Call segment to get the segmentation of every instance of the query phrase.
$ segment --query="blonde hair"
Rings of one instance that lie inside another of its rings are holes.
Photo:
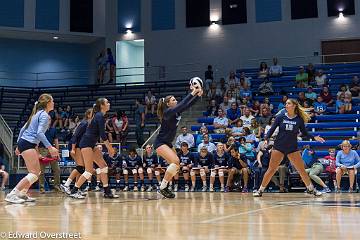
[[[311,119],[311,117],[307,114],[305,110],[300,104],[297,100],[290,98],[287,100],[289,101],[293,104],[295,105],[295,114],[299,116],[303,119],[304,123],[308,123]]]
[[[352,146],[350,142],[351,141],[345,140],[343,142],[342,140],[341,147],[344,147],[342,146],[347,145],[351,147]]]
[[[39,99],[36,101],[32,110],[32,112],[27,122],[26,123],[26,129],[28,128],[31,122],[32,118],[39,110],[43,110],[46,109],[48,103],[52,101],[53,99],[51,95],[49,94],[43,93],[45,94],[40,95]]]
[[[157,114],[158,116],[160,121],[162,121],[165,109],[167,108],[167,104],[171,101],[170,100],[173,96],[174,95],[169,95],[164,98],[160,98],[159,103],[158,101]]]

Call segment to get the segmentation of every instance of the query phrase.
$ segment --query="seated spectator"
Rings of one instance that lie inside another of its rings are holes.
[[[255,159],[255,155],[253,151],[253,145],[250,143],[246,142],[246,138],[245,137],[241,137],[240,140],[239,151],[241,159],[245,161],[250,168],[251,169],[253,169]]]
[[[344,140],[341,145],[342,150],[338,151],[337,155],[336,156],[336,165],[337,169],[336,170],[337,192],[340,192],[341,188],[341,179],[343,175],[348,174],[350,183],[349,192],[353,192],[353,188],[355,179],[355,172],[360,166],[360,159],[358,154],[355,150],[351,150],[351,145],[349,141],[348,140]]]
[[[272,125],[272,123],[273,125],[275,121],[275,117],[271,117],[268,123],[265,128],[264,132],[265,136],[270,129]],[[279,128],[277,127],[272,135],[270,139],[273,140],[277,135],[279,131]]]
[[[261,62],[260,65],[258,74],[258,78],[264,78],[268,77],[269,73],[269,70],[267,64],[265,62]]]
[[[121,145],[125,145],[127,135],[128,131],[128,124],[129,124],[127,115],[126,114],[124,111],[118,110],[116,114],[113,116],[112,121],[113,126],[115,134],[116,140],[119,143],[121,143]]]
[[[250,109],[251,112],[254,117],[258,117],[260,113],[260,104],[258,100],[254,101],[251,108]]]
[[[306,101],[305,103],[304,101],[304,107],[303,105],[304,110],[311,118],[315,116],[314,108],[309,104],[310,103]]]
[[[316,99],[317,97],[317,95],[313,90],[312,86],[308,86],[307,91],[305,94],[305,98],[306,98],[308,103],[310,104],[308,105],[312,105]]]
[[[247,86],[244,86],[243,91],[242,89],[239,93],[240,98],[245,99],[249,101],[252,99],[252,93],[250,89],[249,90],[249,86],[245,85]]]
[[[232,190],[233,182],[235,174],[236,175],[242,175],[244,186],[242,190],[242,192],[248,192],[248,186],[249,170],[247,165],[246,162],[241,159],[240,154],[237,148],[231,148],[230,153],[230,157],[228,165],[229,169],[228,177],[226,187],[224,192],[228,192]]]
[[[322,98],[323,97],[319,96],[317,97],[317,101],[313,104],[314,108],[314,112],[316,116],[320,115],[324,115],[322,114],[326,113],[327,107],[326,103],[324,103]]]
[[[272,77],[278,77],[283,75],[282,65],[278,65],[278,60],[275,56],[273,59],[273,64],[274,65],[270,66],[269,75]]]
[[[243,135],[245,138],[247,143],[252,143],[252,144],[259,141],[257,140],[259,139],[257,139],[255,134],[251,132],[249,128],[247,127],[243,127]]]
[[[210,153],[216,150],[216,146],[214,145],[215,144],[209,141],[209,136],[208,134],[204,134],[203,137],[203,142],[198,145],[198,151],[200,154],[200,150],[204,147],[206,147],[209,153],[210,151]]]
[[[230,152],[231,149],[234,148],[238,149],[238,142],[236,142],[234,137],[229,137],[227,141],[224,146],[225,153],[226,152]]]
[[[301,88],[306,88],[308,85],[308,74],[304,71],[304,67],[302,66],[299,67],[299,72],[296,76],[295,78],[296,82],[296,87]]]
[[[260,108],[262,111],[265,107],[266,108],[270,111],[268,111],[271,115],[272,110],[273,112],[274,107],[272,103],[270,101],[269,97],[265,97],[263,101],[260,106]],[[261,115],[264,113],[260,112],[260,116]]]
[[[338,93],[337,91],[337,97],[338,99],[340,95],[343,94],[348,93],[346,92],[351,93],[349,90],[347,85],[343,84],[340,86]]]
[[[114,138],[115,140],[116,138],[116,136],[114,128],[112,121],[112,118],[109,117],[107,113],[105,116],[104,116],[106,120],[105,121],[105,133],[107,134],[109,142],[112,143]]]
[[[214,81],[210,86],[210,88],[208,92],[207,93],[207,97],[210,99],[214,99],[217,101],[215,102],[220,102],[222,98],[221,94],[222,93],[218,91],[216,87],[216,83]]]
[[[5,166],[2,160],[1,155],[0,157],[0,175],[2,178],[1,186],[0,187],[0,191],[5,191],[6,184],[8,183],[9,175],[5,168]]]
[[[229,86],[232,85],[235,87],[235,86],[239,84],[239,80],[236,76],[234,71],[231,71],[227,79],[227,82]]]
[[[154,117],[155,110],[157,105],[156,98],[152,93],[150,89],[145,97],[145,105],[146,103],[145,111],[145,115],[147,115],[149,110],[151,110],[152,117],[153,115]]]
[[[349,89],[353,97],[359,97],[360,87],[359,82],[359,78],[358,76],[354,76],[352,80],[352,82],[349,87],[351,89]]]
[[[241,119],[239,119],[236,121],[236,125],[232,128],[231,129],[231,136],[234,137],[235,140],[239,140],[241,136],[245,135],[243,133],[243,123]]]
[[[116,189],[120,190],[120,176],[122,171],[123,171],[122,167],[123,161],[122,157],[119,153],[118,155],[118,149],[116,148],[114,148],[114,155],[111,157],[108,153],[104,153],[103,157],[108,167],[108,177],[110,177],[114,176],[116,181]]]
[[[281,102],[279,103],[277,111],[279,112],[280,111],[283,109],[285,109],[286,101],[288,100],[288,96],[286,95],[285,94],[282,98]]]
[[[336,156],[335,148],[329,148],[328,150],[329,154],[323,158],[319,159],[319,161],[326,167],[324,171],[330,174],[330,180],[334,181],[333,182],[334,187],[337,188],[336,179]]]
[[[312,85],[314,81],[315,77],[315,72],[316,72],[314,67],[312,63],[309,63],[306,69],[306,73],[308,74],[308,85]]]
[[[202,126],[200,129],[199,133],[196,140],[196,146],[197,146],[201,143],[203,142],[203,136],[206,134],[208,134],[208,130],[206,126]],[[209,136],[209,140],[211,143],[212,139],[211,135],[209,135]]]
[[[212,171],[211,169],[210,184],[210,192],[214,192],[214,185],[216,174],[218,174],[220,183],[221,185],[220,192],[224,192],[225,189],[224,174],[228,172],[228,168],[229,156],[224,150],[224,144],[222,143],[218,143],[217,146],[217,150],[213,153],[214,159],[214,165]]]
[[[63,112],[61,117],[62,117],[64,124],[65,129],[67,126],[67,128],[69,127],[69,123],[70,119],[74,116],[74,113],[70,105],[67,105],[66,108],[67,109]]]
[[[328,87],[326,86],[324,86],[321,91],[320,96],[322,97],[323,101],[328,107],[332,106],[334,102],[332,94],[330,92]]]
[[[272,116],[268,108],[266,107],[265,106],[262,110],[262,113],[260,117],[259,118],[258,122],[262,129],[266,129],[265,128],[268,124],[270,119],[271,119]]]
[[[259,95],[264,96],[269,96],[273,94],[274,94],[274,89],[273,91],[272,82],[268,79],[270,78],[266,77],[263,82],[259,85],[258,89]]]
[[[339,96],[338,100],[336,102],[336,113],[344,114],[345,113],[350,113],[352,111],[351,94],[347,94],[341,93]]]
[[[315,81],[317,86],[320,87],[321,87],[327,84],[327,78],[326,73],[325,75],[322,69],[319,69],[316,74]]]
[[[230,108],[231,104],[229,101],[229,100],[228,96],[224,96],[223,101],[220,105],[220,108],[224,110],[225,111],[226,111]]]
[[[64,112],[62,107],[59,106],[57,110],[58,124],[60,129],[63,130],[64,130],[64,124],[63,117],[65,116],[65,112]]]
[[[299,92],[298,94],[298,98],[297,99],[300,105],[304,107],[304,103],[308,101],[307,100],[305,96],[305,93],[303,92]]]
[[[210,85],[213,83],[214,79],[212,67],[212,65],[208,65],[207,71],[205,73],[205,79],[204,86],[205,92],[208,92],[210,88]]]
[[[250,131],[256,136],[257,142],[260,138],[261,139],[262,132],[262,128],[261,127],[255,118],[251,120],[251,122]]]
[[[283,160],[281,162],[277,169],[278,175],[278,177],[274,175],[271,179],[271,180],[275,185],[279,187],[279,191],[280,193],[284,193],[288,191],[287,190],[285,187],[285,179],[288,173],[289,167],[288,168],[289,162],[287,156],[285,156]]]
[[[221,109],[219,109],[218,112],[218,117],[215,118],[213,123],[215,130],[214,128],[214,132],[218,134],[223,133],[225,133],[225,131],[229,124],[229,120],[230,119],[226,118],[224,111]]]
[[[206,113],[208,117],[216,117],[218,113],[219,105],[218,106],[215,99],[211,99],[209,102],[209,106],[208,104]]]
[[[315,151],[309,146],[305,146],[305,147],[302,154],[302,158],[305,164],[305,171],[308,173],[309,177],[323,188],[322,192],[327,193],[332,192],[329,188],[322,180],[319,176],[323,171],[324,169],[322,164],[315,156]]]
[[[192,168],[190,173],[191,177],[192,184],[191,191],[193,192],[195,188],[196,180],[196,175],[199,174],[201,178],[203,184],[202,185],[202,192],[206,192],[207,190],[206,174],[208,174],[209,173],[211,168],[214,164],[214,159],[212,154],[205,145],[200,148],[199,154],[195,161],[196,162]],[[214,152],[216,149],[215,144],[214,146]]]
[[[71,136],[72,136],[77,126],[79,125],[80,121],[79,116],[74,114],[71,118],[70,117],[68,128],[70,137]]]
[[[231,106],[231,108],[227,110],[226,115],[229,120],[229,124],[233,125],[234,123],[238,121],[238,118],[239,120],[241,116],[241,112],[239,108],[238,107],[237,103],[232,103]]]
[[[236,100],[233,94],[233,91],[229,90],[226,95],[227,95],[229,104],[231,105],[231,103],[236,102]]]
[[[350,92],[346,92],[345,95],[344,102],[345,106],[344,109],[344,113],[351,113],[352,111],[352,96]]]
[[[240,89],[244,87],[246,84],[249,87],[251,87],[251,79],[253,78],[249,77],[246,77],[246,73],[245,72],[241,72],[240,79]]]
[[[226,92],[229,87],[224,78],[222,78],[220,79],[220,83],[217,87],[217,92],[221,93],[221,96],[224,97],[226,93]]]
[[[255,117],[251,115],[251,112],[249,108],[245,108],[244,111],[244,115],[239,118],[243,121],[244,128],[245,127],[250,127],[251,125],[251,120]]]
[[[182,134],[181,134],[176,138],[175,147],[176,149],[180,149],[181,145],[181,143],[185,142],[187,143],[189,148],[191,148],[195,146],[194,136],[192,134],[188,133],[186,125],[181,127]]]

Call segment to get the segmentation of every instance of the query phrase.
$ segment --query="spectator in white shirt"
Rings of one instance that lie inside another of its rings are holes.
[[[194,147],[195,142],[194,140],[194,136],[191,134],[187,132],[187,128],[186,126],[182,126],[181,131],[182,129],[182,134],[179,135],[176,140],[175,147],[176,149],[180,149],[181,148],[181,144],[182,142],[186,142],[190,148]]]
[[[283,75],[282,65],[278,65],[278,60],[275,56],[273,59],[273,64],[270,68],[269,72],[270,76],[275,77],[277,77]]]
[[[243,127],[247,127],[250,128],[251,124],[251,120],[255,117],[253,116],[252,116],[249,108],[245,108],[244,111],[244,115],[239,118],[243,121]]]
[[[225,117],[225,114],[223,110],[221,109],[219,109],[218,112],[218,117],[215,118],[213,123],[215,130],[214,128],[214,132],[219,134],[221,133],[225,133],[225,131],[229,124],[229,119]]]
[[[212,153],[212,152],[216,150],[216,147],[214,143],[210,142],[209,141],[209,136],[208,134],[204,134],[203,137],[203,142],[198,145],[198,152],[200,153],[201,148],[205,146],[207,148],[208,152]]]
[[[315,81],[318,87],[321,87],[326,84],[327,77],[326,74],[325,75],[322,69],[319,69],[316,74]]]
[[[227,79],[228,86],[229,85],[234,84],[235,87],[239,82],[239,80],[236,76],[234,71],[231,71]]]

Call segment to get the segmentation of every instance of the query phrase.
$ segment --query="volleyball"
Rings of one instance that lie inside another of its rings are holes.
[[[201,79],[198,77],[194,77],[192,78],[191,78],[189,83],[191,88],[194,89],[202,89],[203,87],[203,83],[202,79]]]

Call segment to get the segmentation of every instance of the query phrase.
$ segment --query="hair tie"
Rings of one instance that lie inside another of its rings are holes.
[[[93,104],[93,109],[96,105],[97,104]]]
[[[38,101],[36,101],[35,104],[36,106],[38,103]]]
[[[162,98],[162,101],[165,102],[165,98]]]

